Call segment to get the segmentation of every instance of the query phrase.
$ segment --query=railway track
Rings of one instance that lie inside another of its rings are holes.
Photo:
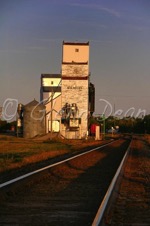
[[[150,155],[150,148],[149,144],[145,141],[145,136],[134,135],[132,141],[128,155],[126,163],[123,170],[119,176],[119,186],[114,188],[112,195],[111,201],[109,202],[101,221],[101,226],[109,226],[107,225],[115,226],[119,226],[123,225],[130,226],[146,226],[150,225],[150,166],[150,160],[149,162]]]
[[[106,146],[94,148],[86,153],[75,156],[58,164],[51,166],[45,167],[44,170],[40,170],[29,175],[15,181],[10,181],[6,184],[2,183],[0,191],[0,225],[40,225],[48,225],[52,226],[63,225],[67,226],[72,225],[85,226],[92,225],[93,220],[108,188],[110,183],[111,182],[130,143],[130,139],[122,139],[111,143]]]

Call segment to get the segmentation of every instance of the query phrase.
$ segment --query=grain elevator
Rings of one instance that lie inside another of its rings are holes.
[[[66,42],[64,41],[62,45],[62,55],[61,74],[41,74],[41,100],[46,108],[46,133],[51,132],[56,132],[60,134],[64,137],[68,139],[77,139],[86,138],[88,134],[89,119],[94,111],[95,91],[94,84],[90,83],[89,60],[89,42]]]

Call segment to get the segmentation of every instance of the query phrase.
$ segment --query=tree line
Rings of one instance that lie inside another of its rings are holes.
[[[126,117],[122,118],[118,118],[113,116],[109,116],[109,117],[105,119],[105,118],[101,116],[97,117],[92,117],[90,121],[90,124],[100,124],[102,128],[104,125],[105,127],[105,132],[107,132],[112,129],[115,129],[119,131],[117,132],[124,133],[129,133],[146,134],[144,133],[150,134],[150,115],[147,115],[142,118]]]
[[[121,119],[118,118],[113,116],[109,116],[109,117],[105,119],[105,118],[100,116],[98,117],[92,116],[89,121],[89,127],[93,124],[100,124],[102,128],[104,125],[105,127],[105,132],[107,132],[111,129],[113,128],[116,129],[117,127],[118,132],[123,133],[131,133],[146,134],[150,134],[150,115],[147,115],[142,118],[126,117],[125,117]],[[0,120],[0,131],[1,133],[5,132],[12,131],[16,130],[16,121],[11,122],[9,123],[6,121]]]

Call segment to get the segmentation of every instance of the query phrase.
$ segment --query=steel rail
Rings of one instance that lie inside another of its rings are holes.
[[[118,141],[119,140],[115,140],[115,141],[113,139],[113,141],[103,145],[97,147],[90,150],[76,155],[72,157],[70,157],[66,159],[60,161],[49,165],[45,167],[39,169],[28,173],[13,179],[0,184],[0,188],[2,188],[14,183],[26,178],[33,175],[45,170],[61,164],[74,159],[81,156],[89,153],[98,149],[100,149],[106,146],[110,145],[110,144],[115,142]]]
[[[117,180],[125,162],[125,161],[127,158],[131,145],[132,139],[131,141],[122,160],[117,170],[115,175],[112,180],[106,193],[99,208],[93,221],[92,226],[99,226],[102,221],[106,208],[112,194],[116,184]]]

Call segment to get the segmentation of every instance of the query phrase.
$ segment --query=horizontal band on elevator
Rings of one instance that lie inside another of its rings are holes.
[[[87,80],[89,77],[88,76],[84,77],[76,77],[78,76],[74,77],[66,76],[62,76],[62,80]]]

